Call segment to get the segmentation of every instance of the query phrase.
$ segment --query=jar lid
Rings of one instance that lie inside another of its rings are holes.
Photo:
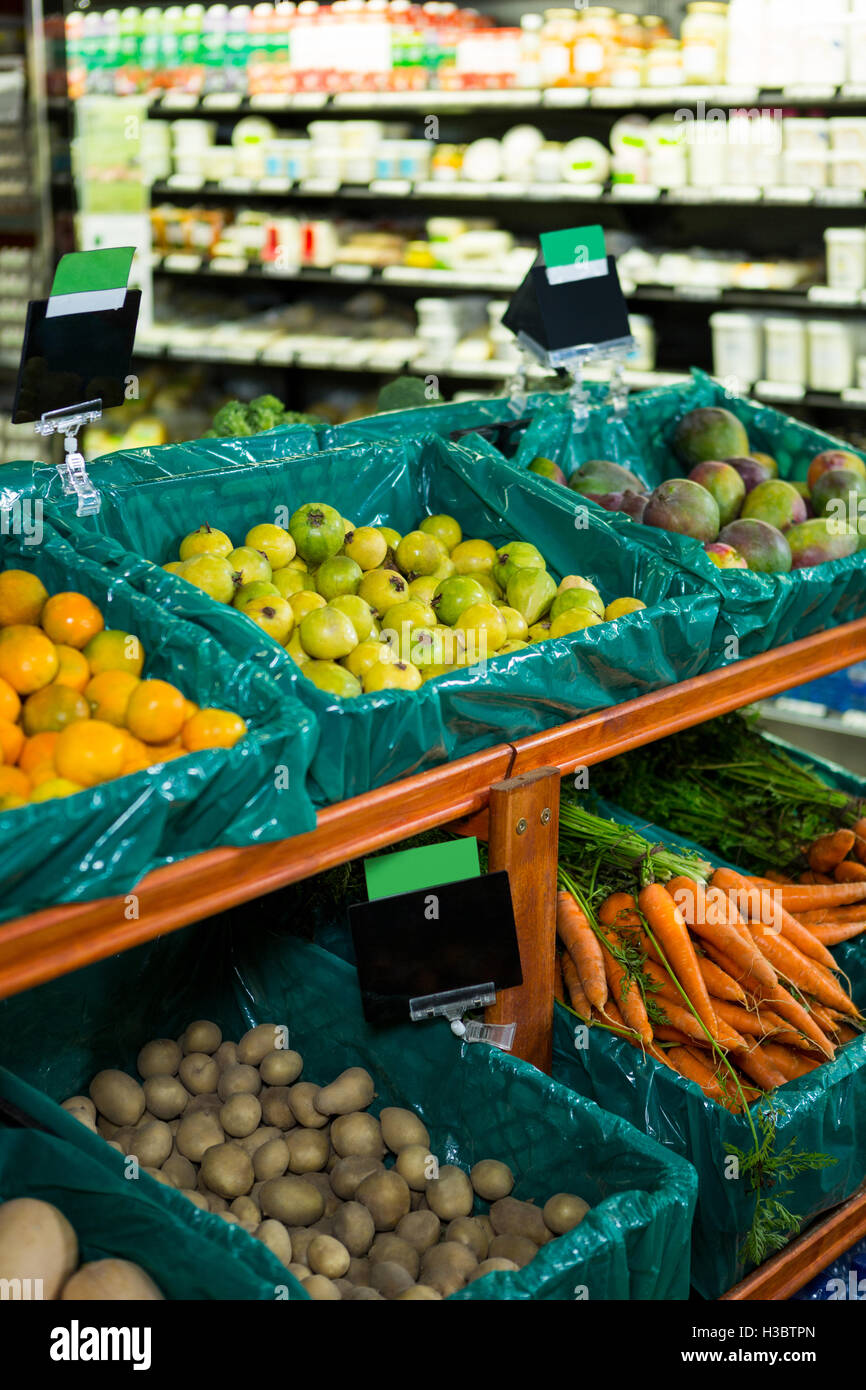
[[[728,5],[717,0],[692,0],[692,3],[688,3],[686,6],[687,13],[709,13],[722,15],[726,15],[728,10]]]

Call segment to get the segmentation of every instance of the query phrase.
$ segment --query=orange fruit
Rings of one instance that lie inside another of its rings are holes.
[[[89,640],[104,628],[104,620],[98,607],[85,595],[72,591],[52,595],[45,604],[41,614],[40,622],[44,631],[55,643],[68,645],[78,649],[83,648]]]
[[[54,750],[58,736],[57,732],[43,732],[26,739],[18,758],[18,766],[26,773],[32,777],[33,771],[42,764],[53,762]]]
[[[0,573],[0,627],[15,625],[29,625],[37,623],[41,612],[48,597],[48,591],[36,575],[26,571],[17,569],[8,569]]]
[[[145,769],[151,761],[146,745],[136,738],[125,729],[120,729],[124,742],[124,761],[121,775],[126,775],[133,772]]]
[[[29,796],[31,784],[26,774],[16,767],[4,766],[0,768],[0,798],[8,796],[19,796],[25,798]]]
[[[83,786],[71,780],[55,776],[40,783],[33,791],[30,798],[31,802],[41,802],[58,797],[71,795],[83,790]]]
[[[181,756],[185,756],[187,751],[181,742],[178,741],[161,745],[148,745],[146,749],[147,762],[146,766],[151,767],[171,760]]]
[[[158,679],[141,681],[131,695],[127,706],[126,725],[131,733],[146,743],[168,743],[179,735],[184,723],[184,697],[178,689],[169,683]]]
[[[15,723],[19,715],[21,706],[20,698],[14,688],[4,679],[0,677],[0,717]]]
[[[91,677],[88,663],[82,652],[71,646],[62,644],[57,644],[56,649],[59,663],[58,672],[52,684],[61,685],[82,693]]]
[[[140,682],[138,677],[129,672],[120,670],[106,670],[93,677],[86,686],[84,694],[90,704],[93,717],[120,727],[125,724],[127,709],[132,692]]]
[[[186,698],[184,700],[184,723],[186,723],[192,716],[198,712],[200,707],[193,701]]]
[[[0,813],[21,807],[28,804],[28,798],[13,794],[9,794],[5,796],[0,796]]]
[[[0,763],[12,765],[16,763],[24,743],[24,733],[20,726],[8,720],[0,719],[0,759]]]
[[[57,674],[59,662],[55,646],[37,626],[17,624],[0,628],[0,677],[7,681],[19,695],[27,695],[49,684]]]
[[[48,780],[57,778],[57,770],[53,761],[49,760],[36,765],[29,774],[31,785],[35,788]]]
[[[144,650],[140,641],[135,635],[118,630],[105,629],[99,632],[89,640],[84,648],[84,653],[94,676],[108,670],[126,671],[139,677],[144,665]]]
[[[59,731],[75,721],[90,719],[90,706],[82,694],[65,686],[51,684],[29,696],[24,703],[22,718],[24,732],[29,736],[48,731]]]
[[[60,777],[83,786],[91,786],[111,779],[120,775],[125,757],[125,744],[121,732],[109,723],[92,719],[79,721],[68,726],[58,735],[54,753],[54,763]]]
[[[182,734],[183,742],[187,750],[194,751],[214,747],[231,748],[247,733],[247,725],[241,717],[231,712],[217,709],[203,709],[185,723]]]

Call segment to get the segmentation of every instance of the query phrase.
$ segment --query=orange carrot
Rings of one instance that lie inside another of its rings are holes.
[[[798,875],[797,882],[804,885],[825,884],[829,884],[837,881],[829,875],[817,872],[813,870],[807,870]]]
[[[608,995],[603,949],[582,911],[570,893],[559,891],[557,895],[557,931],[577,969],[584,994],[592,1006],[603,1012]]]
[[[866,906],[862,903],[857,903],[848,906],[821,908],[813,910],[804,910],[795,914],[801,924],[810,928],[815,925],[834,924],[866,920]]]
[[[653,1042],[653,1032],[639,988],[624,966],[614,956],[613,951],[621,949],[616,934],[605,930],[602,934],[610,949],[603,952],[604,966],[610,993],[616,1003],[627,1026],[637,1033],[645,1046]]]
[[[834,883],[826,885],[803,886],[799,885],[780,885],[777,891],[780,904],[786,910],[796,915],[803,911],[830,906],[840,906],[863,901],[866,897],[866,883]]]
[[[673,1047],[668,1050],[668,1060],[683,1077],[697,1083],[708,1098],[721,1102],[727,1099],[712,1071],[700,1061],[686,1047]]]
[[[658,989],[652,991],[651,997],[661,997],[670,999],[676,1003],[682,1003],[682,997],[679,993],[676,985],[666,969],[653,959],[647,958],[642,968],[651,981],[657,985]]]
[[[770,876],[770,870],[766,876],[750,875],[746,875],[747,880],[751,885],[761,887],[772,888],[776,886],[781,882],[790,883],[792,880],[782,874],[777,877]]]
[[[669,1024],[679,1030],[701,1046],[710,1046],[714,1040],[721,1046],[728,1049],[734,1049],[745,1045],[744,1039],[736,1030],[715,1015],[715,1031],[708,1037],[702,1023],[688,1008],[673,1001],[667,995],[657,1001],[658,1007],[664,1014]]]
[[[784,1074],[787,1080],[793,1080],[815,1069],[819,1064],[815,1061],[775,1043],[764,1042],[759,1045],[760,1054],[771,1064]]]
[[[838,1008],[843,1012],[857,1016],[856,1007],[835,981],[828,980],[827,976],[816,963],[805,956],[791,943],[782,936],[760,923],[748,923],[754,940],[776,971],[803,993],[814,995],[819,1002]]]
[[[759,1085],[766,1092],[784,1084],[787,1079],[783,1072],[758,1050],[757,1046],[737,1054],[736,1061],[738,1068]]]
[[[759,1038],[773,1034],[776,1030],[758,1013],[737,1005],[714,999],[713,1004],[717,1016],[723,1020],[743,1035]]]
[[[744,990],[732,977],[712,961],[705,956],[698,956],[698,965],[711,998],[713,997],[735,1003],[746,1003],[746,996]]]
[[[808,851],[808,859],[810,868],[817,873],[832,874],[836,866],[846,858],[854,846],[856,837],[854,830],[840,829],[832,833],[820,837],[813,842]]]
[[[660,883],[646,885],[639,893],[638,902],[652,932],[660,944],[670,967],[699,1016],[714,1037],[717,1032],[716,1019],[685,921],[671,896]]]
[[[599,923],[604,926],[613,926],[618,930],[624,927],[642,927],[642,919],[637,910],[637,906],[634,896],[624,892],[616,892],[608,896],[601,905],[598,914]]]
[[[834,873],[835,880],[839,882],[863,882],[866,878],[866,864],[848,860],[846,860],[836,866]]]
[[[565,1000],[564,986],[561,960],[558,954],[555,958],[554,973],[554,995],[555,999],[564,1004]]]
[[[572,958],[568,952],[564,952],[561,959],[563,981],[568,993],[571,1005],[577,1014],[586,1021],[590,1021],[592,1014],[592,1008],[583,988],[579,974]]]
[[[664,1042],[673,1043],[679,1045],[692,1045],[696,1040],[680,1029],[667,1025],[657,1025],[654,1025],[654,1035],[657,1042]]]
[[[840,1025],[838,1032],[840,1043],[844,1044],[862,1036],[858,1031],[846,1025]]]
[[[790,877],[779,871],[768,869],[764,876],[765,880],[774,885],[784,883],[789,883],[793,881]],[[753,878],[752,881],[758,882],[758,878]]]
[[[774,1012],[781,1016],[813,1042],[830,1058],[834,1053],[833,1045],[812,1017],[789,993],[777,979],[772,987],[768,987],[751,972],[742,970],[737,963],[729,959],[708,943],[707,949],[718,965],[747,987],[759,998],[772,1003]]]
[[[835,962],[827,949],[804,927],[793,916],[778,905],[778,894],[783,890],[775,889],[772,893],[749,884],[747,880],[733,870],[719,869],[713,874],[712,883],[729,894],[737,905],[742,917],[757,918],[776,927],[803,953],[833,969]]]
[[[763,957],[746,931],[737,911],[721,890],[709,890],[706,894],[698,893],[694,881],[684,878],[674,878],[667,885],[667,890],[673,897],[689,926],[705,942],[708,954],[728,973],[739,979],[741,974],[751,974],[767,988],[773,988],[777,982],[775,971]],[[721,952],[728,960],[737,964],[740,972],[736,974],[725,963],[717,958],[716,951]]]

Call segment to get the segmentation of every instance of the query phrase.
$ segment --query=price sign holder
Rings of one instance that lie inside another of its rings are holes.
[[[611,363],[611,402],[618,411],[624,408],[626,396],[624,381],[625,361],[636,345],[629,328],[627,308],[613,257],[606,254],[603,229],[598,224],[542,234],[540,254],[512,298],[501,322],[514,333],[524,358],[510,389],[515,412],[522,413],[525,406],[528,367],[533,360],[550,370],[567,372],[572,378],[571,400],[578,424],[588,419],[588,402],[582,372],[588,362],[603,361]]]
[[[441,1016],[449,1021],[453,1033],[465,1041],[482,1041],[510,1050],[515,1024],[487,1024],[463,1017],[468,1011],[492,1004],[499,990],[522,985],[522,973],[508,874],[504,871],[433,886],[350,906],[349,915],[365,1018],[376,1025]]]
[[[67,254],[58,264],[49,298],[29,303],[12,416],[13,423],[33,423],[36,434],[64,436],[64,461],[58,465],[65,494],[78,496],[77,515],[97,514],[101,497],[90,479],[76,440],[82,427],[99,419],[104,409],[121,405],[125,397],[142,292],[126,289],[135,247],[119,247]]]

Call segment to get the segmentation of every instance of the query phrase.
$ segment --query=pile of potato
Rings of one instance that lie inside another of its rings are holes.
[[[108,1258],[79,1265],[79,1250],[76,1232],[67,1218],[55,1205],[30,1197],[12,1199],[0,1205],[0,1280],[41,1281],[19,1296],[68,1301],[151,1301],[163,1299],[163,1294],[147,1273],[136,1264],[122,1259]]]
[[[191,1022],[179,1040],[155,1039],[141,1048],[137,1062],[141,1083],[122,1071],[100,1071],[90,1083],[90,1095],[64,1100],[63,1107],[125,1155],[134,1155],[150,1176],[183,1192],[192,1203],[244,1228],[270,1249],[315,1300],[441,1300],[491,1271],[522,1269],[545,1243],[579,1224],[589,1207],[582,1198],[563,1192],[550,1197],[542,1208],[510,1196],[515,1178],[506,1164],[490,1158],[476,1163],[469,1174],[454,1165],[437,1165],[426,1127],[412,1111],[388,1106],[377,1117],[367,1112],[375,1096],[374,1080],[364,1068],[351,1067],[326,1086],[300,1080],[304,1059],[283,1044],[287,1030],[278,1024],[260,1024],[237,1042],[223,1041],[220,1028],[210,1021]],[[490,1204],[486,1214],[472,1215],[477,1197]]]

